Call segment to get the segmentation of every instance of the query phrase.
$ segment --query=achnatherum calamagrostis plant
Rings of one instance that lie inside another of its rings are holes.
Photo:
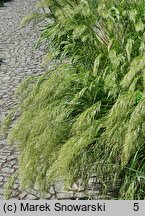
[[[89,178],[90,174],[95,171],[98,177],[105,187],[109,184],[115,185],[120,178],[122,180],[118,191],[117,198],[124,199],[144,199],[145,195],[145,186],[144,164],[145,156],[144,152],[145,148],[144,140],[145,132],[145,91],[144,87],[145,81],[145,35],[144,31],[145,23],[145,9],[143,0],[122,1],[115,1],[111,0],[107,1],[81,0],[64,0],[60,1],[44,0],[39,4],[45,8],[50,8],[49,12],[40,14],[34,14],[25,20],[31,20],[40,21],[46,19],[47,23],[43,30],[38,44],[45,42],[47,49],[49,60],[54,59],[61,60],[68,59],[69,63],[60,63],[60,66],[51,71],[47,72],[36,80],[29,79],[23,83],[19,89],[19,95],[21,114],[16,126],[9,135],[11,142],[18,141],[20,150],[19,169],[19,174],[22,186],[27,187],[35,184],[41,190],[47,191],[48,186],[59,177],[63,177],[66,183],[71,183],[82,177],[84,185]]]

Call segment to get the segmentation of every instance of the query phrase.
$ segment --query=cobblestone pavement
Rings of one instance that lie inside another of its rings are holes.
[[[5,7],[0,7],[0,126],[9,109],[15,106],[16,102],[14,98],[14,92],[16,88],[20,81],[30,75],[38,74],[43,72],[41,65],[42,59],[43,50],[38,51],[34,50],[34,43],[38,37],[39,31],[33,28],[32,25],[29,25],[25,28],[20,28],[20,24],[24,16],[35,9],[36,0],[16,0],[9,2],[5,3]],[[17,161],[18,153],[13,147],[8,145],[6,139],[0,133],[0,199],[3,199],[4,185],[7,181],[10,175],[16,171],[17,167]],[[12,194],[12,198],[23,199],[34,199],[38,198],[38,194],[34,189],[32,193],[21,192],[19,189],[19,185],[16,181]]]
[[[24,79],[30,75],[37,75],[43,73],[43,70],[41,66],[42,61],[42,57],[44,53],[43,49],[35,50],[33,48],[36,41],[38,37],[40,31],[40,27],[34,29],[32,25],[29,25],[25,28],[20,28],[20,24],[24,16],[30,12],[34,11],[37,0],[15,0],[7,2],[3,8],[0,8],[0,125],[10,109],[16,105],[14,94],[16,88],[20,81]],[[78,184],[74,184],[67,193],[64,189],[62,181],[55,182],[54,186],[52,186],[47,194],[42,198],[49,199],[83,199],[87,194],[87,197],[92,197],[98,200],[98,186],[100,186],[97,182],[96,177],[92,176],[90,179],[87,192],[82,187],[80,181]],[[1,133],[0,135],[0,199],[4,199],[4,186],[10,176],[17,170],[18,166],[18,151],[13,147],[8,145],[7,140]],[[16,180],[12,191],[11,198],[16,199],[40,199],[41,197],[39,193],[34,189],[30,191],[21,191],[19,186],[19,182],[20,181]]]

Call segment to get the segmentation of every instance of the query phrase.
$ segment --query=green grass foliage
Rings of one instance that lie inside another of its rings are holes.
[[[0,6],[3,6],[4,1],[2,0],[0,0]]]
[[[11,0],[0,0],[0,7],[5,5],[3,4],[6,2],[13,1]]]
[[[145,9],[143,0],[135,0],[121,1],[111,0],[107,1],[83,0],[64,0],[60,1],[56,0],[45,0],[40,2],[39,7],[47,8],[46,12],[38,15],[34,14],[34,22],[38,22],[45,18],[46,22],[37,45],[44,43],[46,46],[46,56],[47,62],[54,60],[59,61],[59,66],[34,79],[30,78],[21,84],[18,90],[19,106],[21,113],[16,126],[9,134],[9,139],[13,142],[17,142],[20,150],[19,166],[19,177],[21,181],[21,186],[25,188],[35,185],[42,191],[47,191],[48,187],[57,179],[62,177],[66,184],[70,184],[82,177],[85,186],[92,172],[95,172],[105,188],[109,185],[115,186],[120,178],[121,179],[116,199],[145,199],[145,193],[145,87]],[[33,20],[31,15],[24,20],[22,25],[29,21]]]

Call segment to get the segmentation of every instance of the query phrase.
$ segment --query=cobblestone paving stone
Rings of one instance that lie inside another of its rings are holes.
[[[28,76],[42,73],[43,71],[41,66],[43,51],[39,49],[39,51],[34,50],[34,44],[38,38],[39,30],[34,29],[32,25],[29,25],[25,28],[20,28],[20,24],[25,15],[35,10],[36,0],[24,0],[26,1],[18,0],[5,3],[5,7],[0,8],[0,125],[10,109],[16,105],[14,94],[16,88],[20,81],[24,79]],[[8,179],[16,170],[18,165],[17,166],[18,151],[13,147],[8,145],[6,139],[0,133],[0,199],[3,199],[4,186]],[[39,194],[33,189],[33,193],[21,192],[19,189],[19,185],[17,181],[14,185],[11,197],[19,199],[39,199]]]
[[[35,5],[38,0],[14,0],[8,3],[8,1],[3,8],[0,8],[0,125],[10,109],[16,105],[14,94],[16,88],[20,81],[24,79],[30,75],[37,75],[43,73],[43,69],[41,66],[42,61],[42,57],[44,53],[43,49],[35,50],[33,49],[34,43],[37,40],[40,29],[40,27],[34,29],[32,25],[29,25],[25,28],[20,28],[20,24],[24,16],[35,9]],[[18,151],[12,146],[8,145],[7,140],[1,133],[0,135],[0,199],[4,199],[4,186],[10,176],[17,170],[18,166]],[[74,185],[66,192],[63,185],[62,181],[58,181],[52,186],[48,192],[43,198],[46,199],[84,199],[86,192],[82,187],[80,183]],[[34,189],[30,191],[21,191],[19,186],[19,182],[20,181],[16,180],[12,191],[11,198],[16,199],[40,199],[41,197],[39,193]],[[96,199],[97,199],[98,195],[98,186],[96,178],[92,177],[90,180],[88,187],[87,195]]]

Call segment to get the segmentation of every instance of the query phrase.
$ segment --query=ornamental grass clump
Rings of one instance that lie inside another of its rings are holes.
[[[30,78],[21,84],[18,90],[20,116],[15,127],[10,131],[9,138],[11,142],[17,142],[20,150],[19,167],[19,177],[21,182],[21,186],[25,188],[35,185],[42,191],[46,191],[53,182],[59,178],[63,178],[66,185],[71,184],[81,178],[85,186],[91,174],[95,172],[104,187],[104,193],[108,193],[106,188],[111,184],[111,187],[115,187],[120,179],[116,199],[145,199],[145,152],[145,76],[145,34],[144,30],[145,24],[145,9],[143,0],[122,1],[67,0],[57,1],[45,0],[40,2],[39,7],[47,8],[46,12],[38,15],[34,14],[34,22],[36,23],[42,20],[42,17],[46,21],[37,44],[38,46],[43,42],[46,46],[46,61],[56,60],[60,65],[33,80]],[[32,15],[23,20],[22,26],[27,21],[33,21]]]

